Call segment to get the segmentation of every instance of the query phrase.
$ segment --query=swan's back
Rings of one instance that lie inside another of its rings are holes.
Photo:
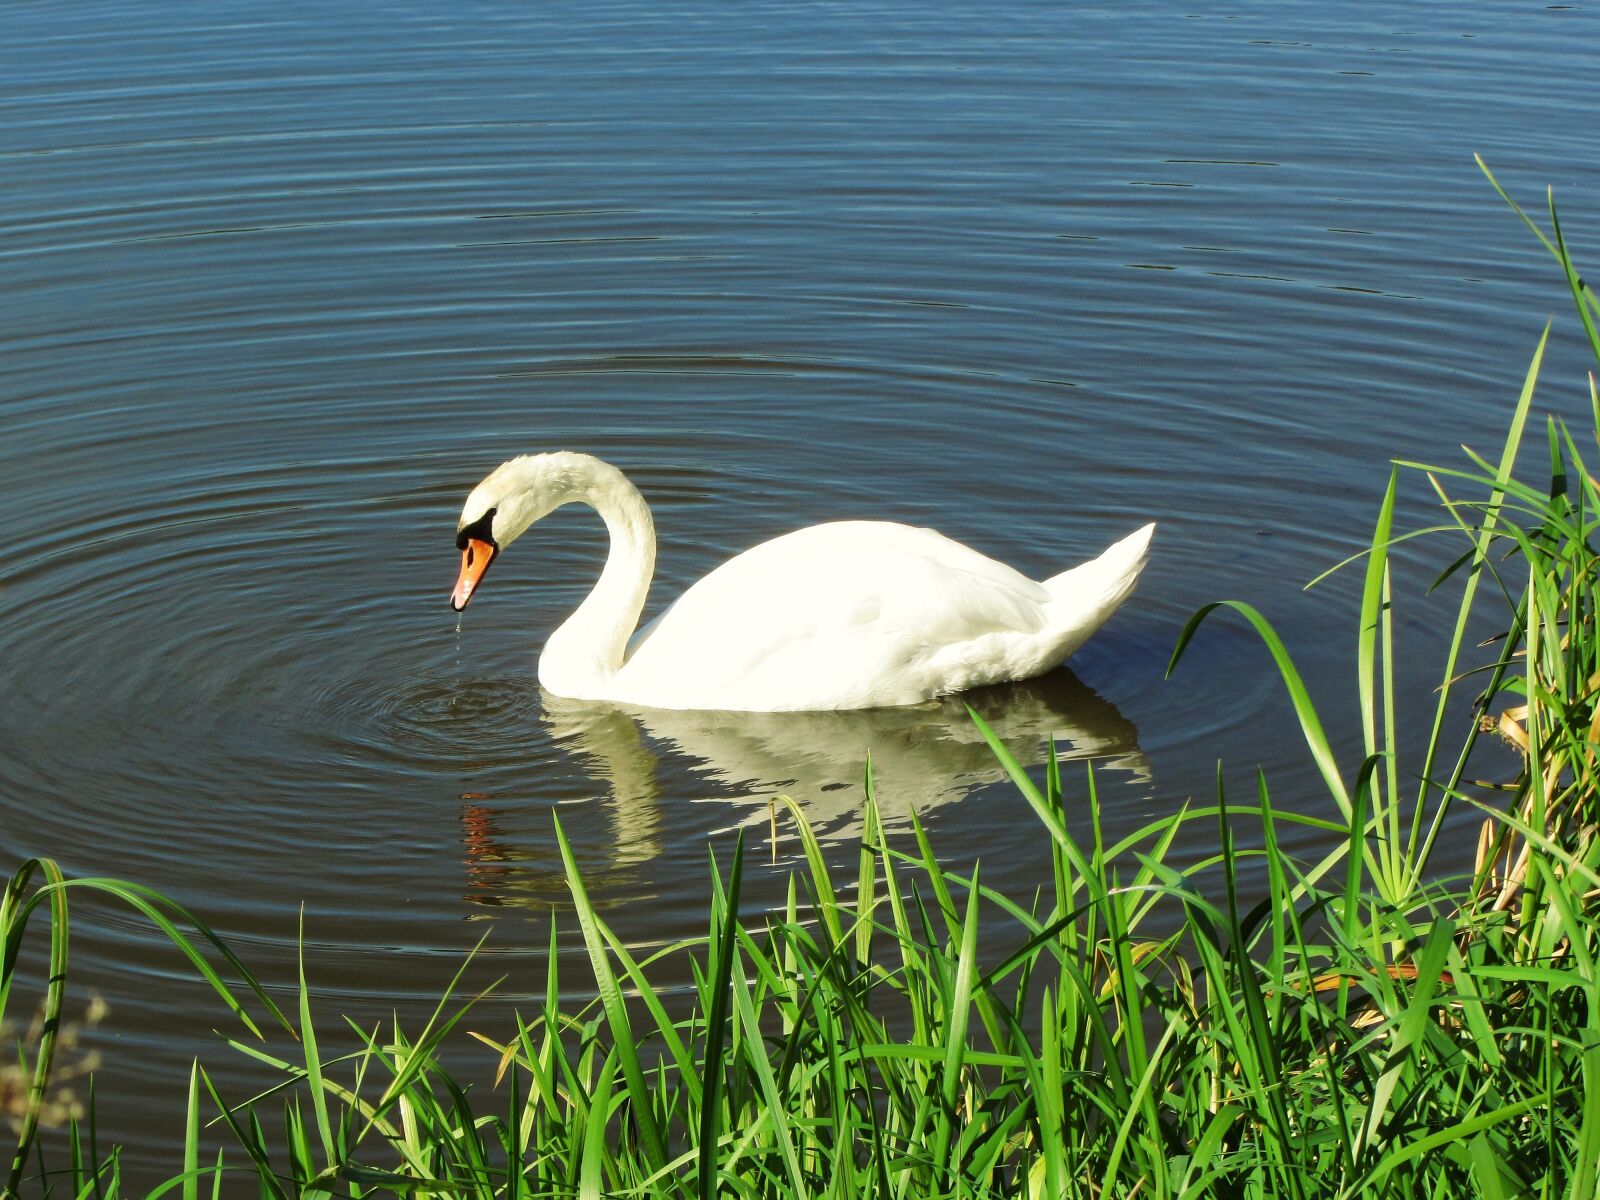
[[[847,521],[808,527],[762,544],[726,562],[692,586],[677,602],[637,634],[617,681],[627,700],[652,707],[790,710],[869,707],[913,703],[962,688],[1035,674],[1057,665],[1132,590],[1149,536],[1148,527],[1107,552],[1125,551],[1117,562],[1096,573],[1097,560],[1042,584],[933,530],[885,522]],[[1085,607],[1071,603],[1072,579],[1095,590]],[[1069,640],[1072,647],[1058,653],[1055,644]]]

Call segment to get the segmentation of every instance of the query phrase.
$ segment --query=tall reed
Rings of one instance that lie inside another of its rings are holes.
[[[283,1029],[292,1033],[294,1027],[226,944],[186,908],[146,887],[109,878],[66,878],[53,860],[37,857],[20,863],[0,891],[0,1035],[9,1035],[14,988],[23,975],[25,938],[37,919],[46,923],[47,973],[37,1009],[18,1025],[27,1032],[19,1037],[4,1036],[11,1062],[0,1068],[0,1118],[8,1117],[18,1140],[5,1173],[0,1179],[0,1200],[20,1195],[27,1181],[47,1195],[54,1190],[39,1139],[41,1118],[53,1115],[65,1120],[69,1163],[65,1171],[72,1196],[116,1195],[120,1189],[119,1150],[110,1146],[102,1158],[94,1125],[92,1086],[86,1110],[52,1096],[52,1087],[61,1083],[57,1053],[68,1025],[69,899],[71,891],[92,893],[130,906],[163,932],[250,1033],[261,1039],[261,1031],[239,996],[246,995]],[[213,963],[214,958],[238,983],[229,983]],[[34,1174],[29,1178],[30,1157],[34,1158]]]

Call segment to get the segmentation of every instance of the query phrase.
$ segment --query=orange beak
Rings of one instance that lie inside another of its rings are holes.
[[[469,537],[462,553],[462,563],[460,573],[450,599],[451,607],[458,612],[465,608],[498,551],[498,547],[491,542]]]

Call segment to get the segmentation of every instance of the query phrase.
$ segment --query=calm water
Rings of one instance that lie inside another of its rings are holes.
[[[480,1029],[541,982],[549,913],[564,903],[550,815],[558,809],[609,917],[632,943],[654,943],[699,930],[708,838],[725,853],[742,825],[766,848],[767,793],[793,790],[846,854],[870,749],[891,814],[924,813],[938,845],[1019,891],[1039,879],[1038,833],[953,704],[882,714],[734,717],[576,709],[539,694],[537,648],[598,573],[604,532],[592,515],[565,509],[506,554],[459,632],[446,604],[460,500],[485,471],[516,452],[582,448],[623,466],[654,506],[663,546],[651,612],[727,555],[802,523],[863,515],[931,525],[1043,577],[1152,518],[1162,523],[1141,591],[1066,673],[975,700],[1035,763],[1045,742],[1100,763],[1109,825],[1122,832],[1209,790],[1219,756],[1243,787],[1261,762],[1288,803],[1320,806],[1264,655],[1236,626],[1211,627],[1170,685],[1161,676],[1181,620],[1205,599],[1246,596],[1277,620],[1341,727],[1355,579],[1301,593],[1303,582],[1363,542],[1391,455],[1450,460],[1456,442],[1494,445],[1544,316],[1559,314],[1544,404],[1582,412],[1581,363],[1558,275],[1476,172],[1476,150],[1532,205],[1554,183],[1580,252],[1599,243],[1592,88],[1600,24],[1583,5],[1091,6],[661,5],[202,5],[7,5],[0,96],[0,490],[9,547],[0,568],[0,868],[31,852],[161,887],[216,923],[264,976],[286,982],[302,903],[310,969],[326,1013],[414,1012],[488,929],[487,971],[511,977]],[[224,1016],[143,924],[112,912],[76,939],[79,979],[111,1000],[100,1087],[110,1133],[134,1143],[135,1172],[178,1171],[170,1146],[189,1058],[199,1052],[236,1097],[253,1079],[209,1032]],[[1436,668],[1418,655],[1401,682],[1420,692]],[[1408,597],[1428,575],[1422,560],[1400,582]]]

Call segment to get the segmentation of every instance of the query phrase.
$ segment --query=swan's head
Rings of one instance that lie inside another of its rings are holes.
[[[466,606],[495,557],[531,525],[557,507],[580,497],[587,456],[563,452],[516,457],[502,464],[476,486],[466,499],[455,538],[462,557],[460,574],[451,595],[451,607],[460,612]]]

